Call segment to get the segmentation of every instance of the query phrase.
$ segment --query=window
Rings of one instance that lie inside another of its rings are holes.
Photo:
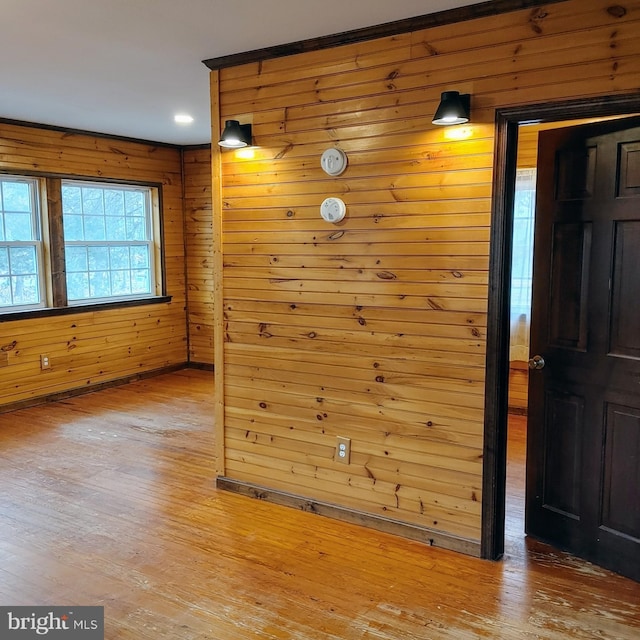
[[[62,194],[67,297],[70,304],[90,301],[149,296],[155,291],[155,278],[150,189],[63,181]]]
[[[511,283],[511,336],[510,361],[526,361],[529,357],[529,340],[532,286],[533,250],[536,188],[536,169],[517,169],[515,191],[513,233],[512,274]]]
[[[0,175],[0,314],[9,314],[40,309],[44,311],[86,305],[132,302],[147,300],[151,302],[162,296],[161,241],[158,187],[153,186],[55,178]]]
[[[41,230],[38,203],[38,182],[34,179],[9,176],[0,176],[0,308],[7,308],[13,310],[37,308],[44,305],[44,299],[42,281],[43,276]]]

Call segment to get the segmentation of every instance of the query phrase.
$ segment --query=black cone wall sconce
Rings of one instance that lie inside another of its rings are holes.
[[[224,131],[223,129],[218,145],[224,148],[237,149],[246,147],[252,145],[252,137],[251,124],[240,124],[238,120],[226,120]]]
[[[446,91],[441,94],[441,100],[433,119],[432,123],[436,125],[448,125],[463,124],[468,122],[470,117],[470,94],[461,94],[456,91]]]

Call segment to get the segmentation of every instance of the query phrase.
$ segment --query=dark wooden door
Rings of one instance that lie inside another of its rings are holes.
[[[545,367],[530,372],[527,459],[526,533],[634,579],[640,581],[640,117],[541,132],[539,142],[531,347],[531,356],[541,355]]]

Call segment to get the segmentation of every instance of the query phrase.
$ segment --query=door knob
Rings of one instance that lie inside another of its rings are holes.
[[[532,356],[532,358],[528,360],[528,365],[529,369],[535,370],[539,370],[543,369],[545,365],[545,361],[543,357],[539,355]]]

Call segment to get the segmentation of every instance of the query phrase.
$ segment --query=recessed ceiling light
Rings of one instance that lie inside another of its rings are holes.
[[[193,117],[187,114],[176,114],[174,117],[174,121],[179,124],[190,124],[194,121]]]

